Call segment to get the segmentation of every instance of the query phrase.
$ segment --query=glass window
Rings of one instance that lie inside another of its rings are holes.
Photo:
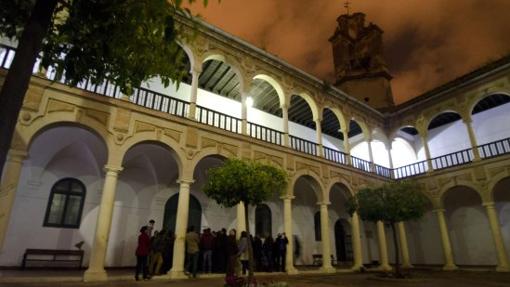
[[[54,184],[51,191],[45,218],[44,222],[44,226],[51,227],[74,228],[79,228],[80,224],[82,211],[86,193],[85,186],[79,180],[72,178],[67,178],[61,180]]]

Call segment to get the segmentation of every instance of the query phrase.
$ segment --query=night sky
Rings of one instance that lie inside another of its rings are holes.
[[[384,30],[384,43],[386,58],[393,76],[392,85],[394,96],[397,103],[401,103],[496,59],[510,53],[510,0],[351,0],[351,12],[364,12],[367,16],[367,21],[375,23]],[[333,66],[331,46],[328,40],[336,28],[336,18],[345,12],[344,0],[223,0],[218,4],[216,0],[209,0],[209,5],[206,9],[197,4],[193,4],[192,11],[201,15],[206,21],[275,55],[295,66],[321,79],[333,82]]]

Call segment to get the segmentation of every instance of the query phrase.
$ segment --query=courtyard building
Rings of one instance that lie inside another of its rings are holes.
[[[343,204],[360,188],[393,180],[414,179],[424,185],[430,207],[422,220],[399,223],[398,239],[404,266],[440,266],[446,270],[474,267],[509,272],[510,249],[510,56],[500,59],[400,105],[394,104],[391,92],[391,75],[382,56],[382,30],[374,24],[366,24],[363,13],[339,16],[337,29],[330,40],[333,50],[336,82],[331,85],[291,66],[278,58],[204,22],[195,26],[185,17],[177,20],[190,31],[195,28],[199,32],[192,43],[182,43],[190,73],[181,84],[166,87],[155,77],[129,95],[122,95],[118,88],[108,83],[97,85],[86,82],[70,87],[60,83],[53,70],[42,71],[36,66],[20,115],[0,186],[0,267],[20,267],[27,249],[77,250],[75,245],[82,242],[84,275],[86,281],[107,280],[106,267],[134,267],[138,230],[151,219],[155,220],[155,230],[173,230],[176,236],[173,253],[173,265],[168,277],[184,278],[186,227],[247,230],[263,237],[285,232],[289,238],[286,255],[286,273],[296,274],[314,266],[322,272],[336,272],[340,269],[357,271],[363,266],[385,270],[390,270],[394,257],[391,234],[383,223],[364,222],[355,214],[349,216]],[[249,210],[250,226],[245,226],[243,205],[225,209],[201,192],[210,168],[220,166],[227,158],[241,158],[270,163],[286,170],[290,177],[287,192]],[[16,50],[15,44],[3,41],[0,51],[0,79],[4,79]]]

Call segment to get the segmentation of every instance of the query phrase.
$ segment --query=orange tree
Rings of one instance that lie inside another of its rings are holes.
[[[249,215],[249,206],[260,204],[276,194],[280,195],[285,191],[288,183],[288,176],[286,172],[280,168],[274,166],[253,161],[234,159],[228,159],[223,166],[211,169],[203,190],[206,195],[224,207],[233,207],[240,203],[244,204],[245,210],[245,223],[248,235],[249,263],[249,270],[248,283],[253,282],[253,252],[250,238],[248,213]]]
[[[348,211],[351,215],[356,211],[362,220],[374,222],[381,221],[390,225],[392,230],[395,253],[395,277],[403,277],[400,271],[399,248],[397,239],[396,226],[397,223],[421,218],[425,212],[428,200],[423,193],[419,184],[413,181],[397,181],[384,184],[378,187],[368,188],[363,188],[347,201],[346,206]]]
[[[0,0],[0,37],[10,38],[18,43],[15,56],[3,83],[0,93],[0,176],[2,171],[18,117],[37,57],[42,57],[42,65],[45,69],[50,66],[56,69],[58,75],[62,75],[67,84],[74,85],[88,79],[94,84],[100,84],[106,80],[120,87],[122,93],[131,94],[132,87],[138,87],[143,81],[156,76],[160,77],[164,85],[168,85],[172,81],[180,81],[187,72],[183,68],[182,59],[184,55],[177,42],[183,37],[174,21],[176,14],[189,15],[189,10],[182,7],[183,2],[193,3],[197,0]],[[208,0],[203,0],[203,5],[207,4]]]

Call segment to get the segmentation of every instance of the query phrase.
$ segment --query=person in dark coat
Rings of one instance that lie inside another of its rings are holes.
[[[256,235],[253,241],[253,250],[255,262],[255,266],[257,271],[262,271],[262,242],[261,238],[257,235]]]
[[[265,260],[264,260],[266,264],[266,271],[268,272],[272,272],[273,268],[273,256],[272,251],[273,253],[273,248],[274,242],[271,236],[269,235],[265,240],[263,244],[263,249]]]
[[[280,248],[281,234],[278,234],[273,244],[273,271],[280,271],[280,258],[281,260]]]
[[[135,254],[137,258],[137,263],[136,267],[135,280],[139,281],[139,274],[143,272],[143,279],[151,279],[148,275],[148,268],[147,264],[148,256],[150,252],[151,242],[149,235],[149,230],[147,226],[143,226],[140,230],[140,234],[138,238],[138,245]]]
[[[281,272],[285,272],[286,262],[286,254],[288,242],[288,238],[287,238],[285,233],[283,233],[281,237],[281,239],[279,243],[279,249],[280,261],[279,259],[280,270]]]
[[[235,276],[235,272],[236,264],[238,253],[238,249],[236,237],[236,234],[234,230],[230,230],[229,233],[227,240],[226,252],[228,260],[227,262],[226,271],[226,278]]]

